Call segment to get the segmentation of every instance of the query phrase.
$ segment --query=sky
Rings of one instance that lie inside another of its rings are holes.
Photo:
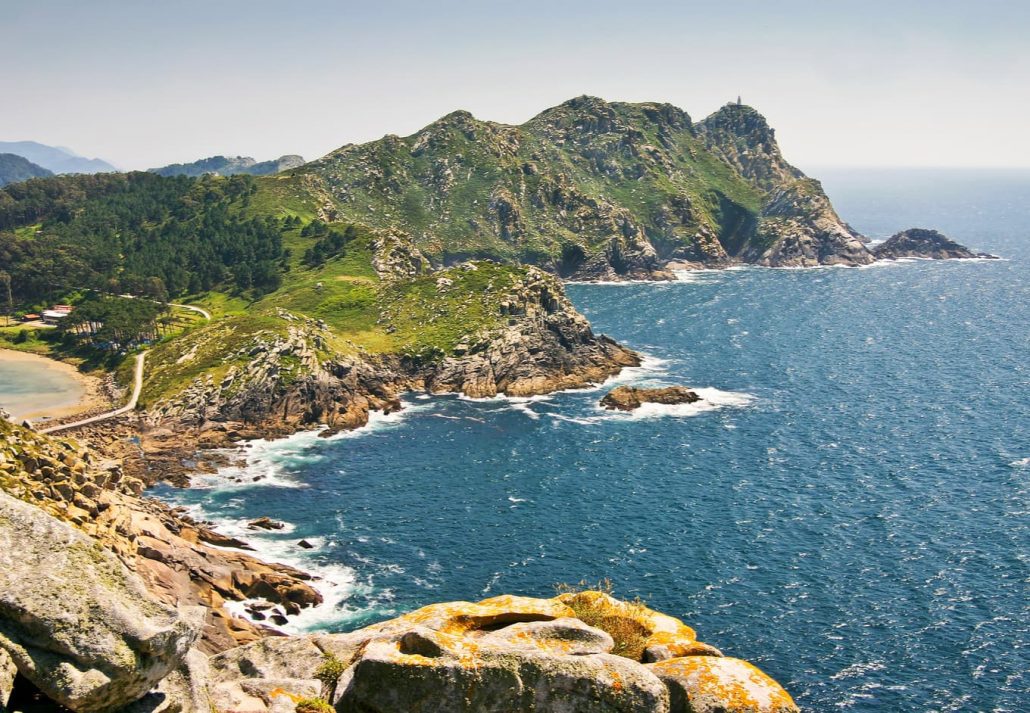
[[[0,0],[5,66],[0,75],[0,140],[36,140],[107,160],[124,169],[143,169],[217,154],[254,156],[259,161],[290,153],[312,160],[342,145],[373,140],[389,133],[407,135],[454,109],[465,109],[482,119],[516,124],[575,95],[589,94],[610,100],[671,102],[698,120],[739,95],[768,118],[788,159],[805,170],[821,166],[880,166],[1030,167],[1030,0],[833,0],[579,1],[335,0]]]

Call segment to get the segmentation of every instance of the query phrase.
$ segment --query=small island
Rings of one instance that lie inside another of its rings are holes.
[[[683,386],[673,386],[654,388],[640,388],[629,386],[619,386],[607,393],[600,401],[600,405],[609,410],[632,411],[647,403],[654,403],[667,405],[690,404],[701,400],[700,396],[695,392]]]
[[[871,251],[877,260],[891,260],[903,258],[950,259],[999,259],[995,256],[985,253],[976,253],[972,251],[935,230],[918,228],[912,228],[896,234],[881,244],[874,247]]]

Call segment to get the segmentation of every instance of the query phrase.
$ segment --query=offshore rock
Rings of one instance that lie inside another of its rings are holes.
[[[141,697],[180,664],[199,633],[198,611],[182,612],[162,604],[148,594],[141,581],[112,554],[69,525],[59,521],[37,508],[0,492],[0,646],[16,666],[19,672],[51,699],[75,711],[115,711]]]
[[[645,403],[654,403],[670,405],[681,404],[690,404],[701,400],[700,396],[695,392],[683,386],[675,386],[656,388],[638,388],[630,386],[619,386],[607,393],[600,401],[600,405],[609,410],[631,411],[637,409]]]
[[[975,253],[935,230],[913,228],[898,233],[879,245],[874,247],[872,253],[878,259],[918,258],[941,259],[969,259],[973,258],[996,259],[996,256],[985,253]]]

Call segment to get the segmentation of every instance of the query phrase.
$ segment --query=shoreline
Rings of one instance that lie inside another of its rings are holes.
[[[74,398],[74,403],[61,404],[30,410],[20,410],[11,414],[13,420],[20,421],[27,420],[50,424],[75,416],[81,416],[96,411],[108,410],[111,402],[104,379],[82,373],[72,364],[48,357],[28,352],[0,348],[0,364],[35,364],[74,381],[80,391]],[[12,407],[6,407],[10,412]],[[1,402],[0,407],[6,406]]]

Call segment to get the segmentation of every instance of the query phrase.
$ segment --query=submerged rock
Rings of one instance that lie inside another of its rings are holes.
[[[277,521],[265,516],[266,517],[260,517],[249,522],[247,526],[250,529],[278,530],[284,529],[284,523]]]
[[[654,403],[670,405],[694,403],[702,399],[696,392],[682,386],[675,386],[655,388],[638,388],[630,386],[619,386],[612,390],[601,399],[600,405],[607,409],[612,410],[632,411],[646,403]]]
[[[975,253],[935,230],[912,228],[896,234],[883,243],[874,247],[871,251],[877,260],[905,258],[956,259],[968,259],[975,258],[996,259],[996,256],[985,253]]]
[[[38,508],[0,493],[0,647],[17,667],[18,672],[52,700],[76,711],[114,711],[141,697],[181,663],[199,634],[203,610],[178,611],[155,600],[147,593],[142,582],[113,555],[74,528],[50,516]]]

